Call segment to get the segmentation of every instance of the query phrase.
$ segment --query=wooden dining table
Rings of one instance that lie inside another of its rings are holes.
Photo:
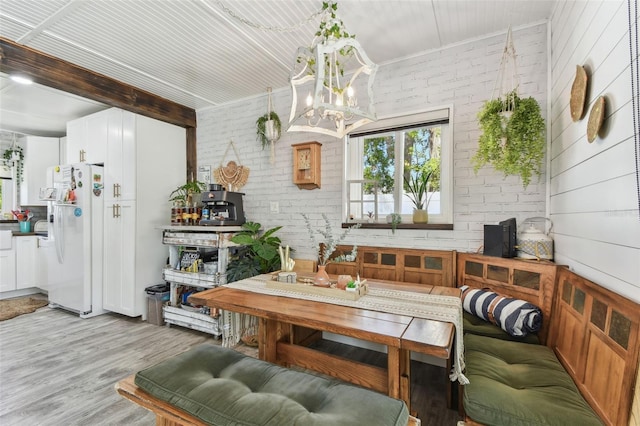
[[[308,369],[366,387],[404,401],[410,410],[411,393],[410,352],[418,352],[447,360],[447,366],[451,366],[455,327],[452,323],[314,301],[259,293],[222,286],[193,294],[189,298],[190,303],[234,312],[252,315],[258,318],[258,353],[260,359],[288,367],[293,365]],[[308,346],[322,337],[322,332],[329,332],[386,346],[387,356],[387,368],[378,367],[320,351]],[[460,297],[459,289],[455,288],[424,285],[411,285],[378,281],[367,281],[371,288],[391,289]]]

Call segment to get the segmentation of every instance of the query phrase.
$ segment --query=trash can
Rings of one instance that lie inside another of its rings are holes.
[[[163,315],[163,306],[170,298],[170,285],[166,283],[146,287],[145,290],[147,294],[148,302],[147,321],[152,324],[157,325],[164,325],[165,323]]]

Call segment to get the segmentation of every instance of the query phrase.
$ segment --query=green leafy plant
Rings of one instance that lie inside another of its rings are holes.
[[[266,124],[269,121],[273,121],[273,129],[275,133],[275,140],[279,140],[281,133],[281,128],[282,126],[281,121],[277,113],[272,111],[258,118],[256,122],[257,132],[257,138],[261,145],[262,149],[268,146],[271,141],[267,133]]]
[[[207,187],[205,183],[195,180],[194,181],[188,182],[180,186],[173,191],[170,195],[169,201],[178,202],[186,205],[193,196],[200,193],[204,191]]]
[[[495,170],[503,172],[505,176],[512,175],[520,175],[524,189],[528,186],[533,175],[540,177],[546,143],[545,138],[545,120],[542,118],[538,102],[532,98],[520,98],[514,90],[503,98],[488,100],[478,114],[479,123],[482,133],[480,137],[478,150],[471,160],[476,173],[486,164],[492,165]],[[512,112],[510,118],[504,111]]]
[[[324,1],[322,5],[322,11],[325,16],[321,21],[318,30],[314,35],[324,41],[331,39],[355,38],[355,34],[350,34],[345,30],[343,21],[337,18],[336,12],[338,8],[338,4],[333,1]],[[344,66],[353,55],[353,46],[346,46],[339,50],[339,57],[331,58],[331,55],[325,55],[325,62],[324,66],[328,69],[334,67],[340,76],[344,76]],[[317,74],[315,56],[306,52],[299,54],[296,60],[299,64],[305,62],[309,69],[309,74]],[[330,88],[333,92],[339,95],[343,93],[349,87],[339,87],[333,84],[325,78],[323,83],[326,88]],[[311,47],[310,51],[314,51]]]
[[[392,213],[390,214],[391,218],[391,226],[392,232],[394,235],[397,228],[397,225],[401,223],[402,219],[402,217],[400,214],[396,213]]]
[[[280,256],[278,250],[280,246],[281,242],[280,238],[272,235],[282,228],[281,226],[272,228],[262,233],[261,231],[261,224],[256,222],[245,222],[242,226],[242,230],[232,237],[231,241],[235,243],[243,246],[236,255],[231,258],[227,268],[227,281],[232,282],[277,270],[280,266]]]
[[[407,195],[413,203],[416,209],[421,210],[427,208],[430,200],[430,196],[428,196],[429,182],[433,172],[429,171],[430,172],[421,172],[413,173],[409,172],[408,175],[403,175],[406,191],[407,189]]]
[[[18,154],[17,162],[15,166],[16,170],[17,183],[20,184],[23,180],[24,155],[22,148],[20,146],[16,146],[11,148],[6,149],[3,154],[3,159],[5,160],[5,164],[10,164],[13,160],[13,156],[14,152]]]

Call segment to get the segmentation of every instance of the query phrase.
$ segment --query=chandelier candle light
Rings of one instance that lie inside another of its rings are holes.
[[[371,61],[353,35],[346,32],[342,21],[336,17],[337,4],[331,1],[323,3],[323,14],[320,25],[310,47],[300,47],[297,52],[293,69],[290,76],[290,82],[292,90],[292,103],[288,131],[314,132],[341,138],[358,127],[376,120],[372,86],[378,66]],[[349,71],[350,78],[345,75],[345,70]],[[356,88],[360,97],[356,97]]]

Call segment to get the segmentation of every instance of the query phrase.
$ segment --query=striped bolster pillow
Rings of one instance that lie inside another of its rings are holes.
[[[463,305],[463,309],[467,312],[478,317],[497,325],[513,337],[523,337],[530,333],[538,332],[542,324],[542,311],[536,306],[523,300],[505,297],[488,290],[473,289],[466,285],[461,287]]]

